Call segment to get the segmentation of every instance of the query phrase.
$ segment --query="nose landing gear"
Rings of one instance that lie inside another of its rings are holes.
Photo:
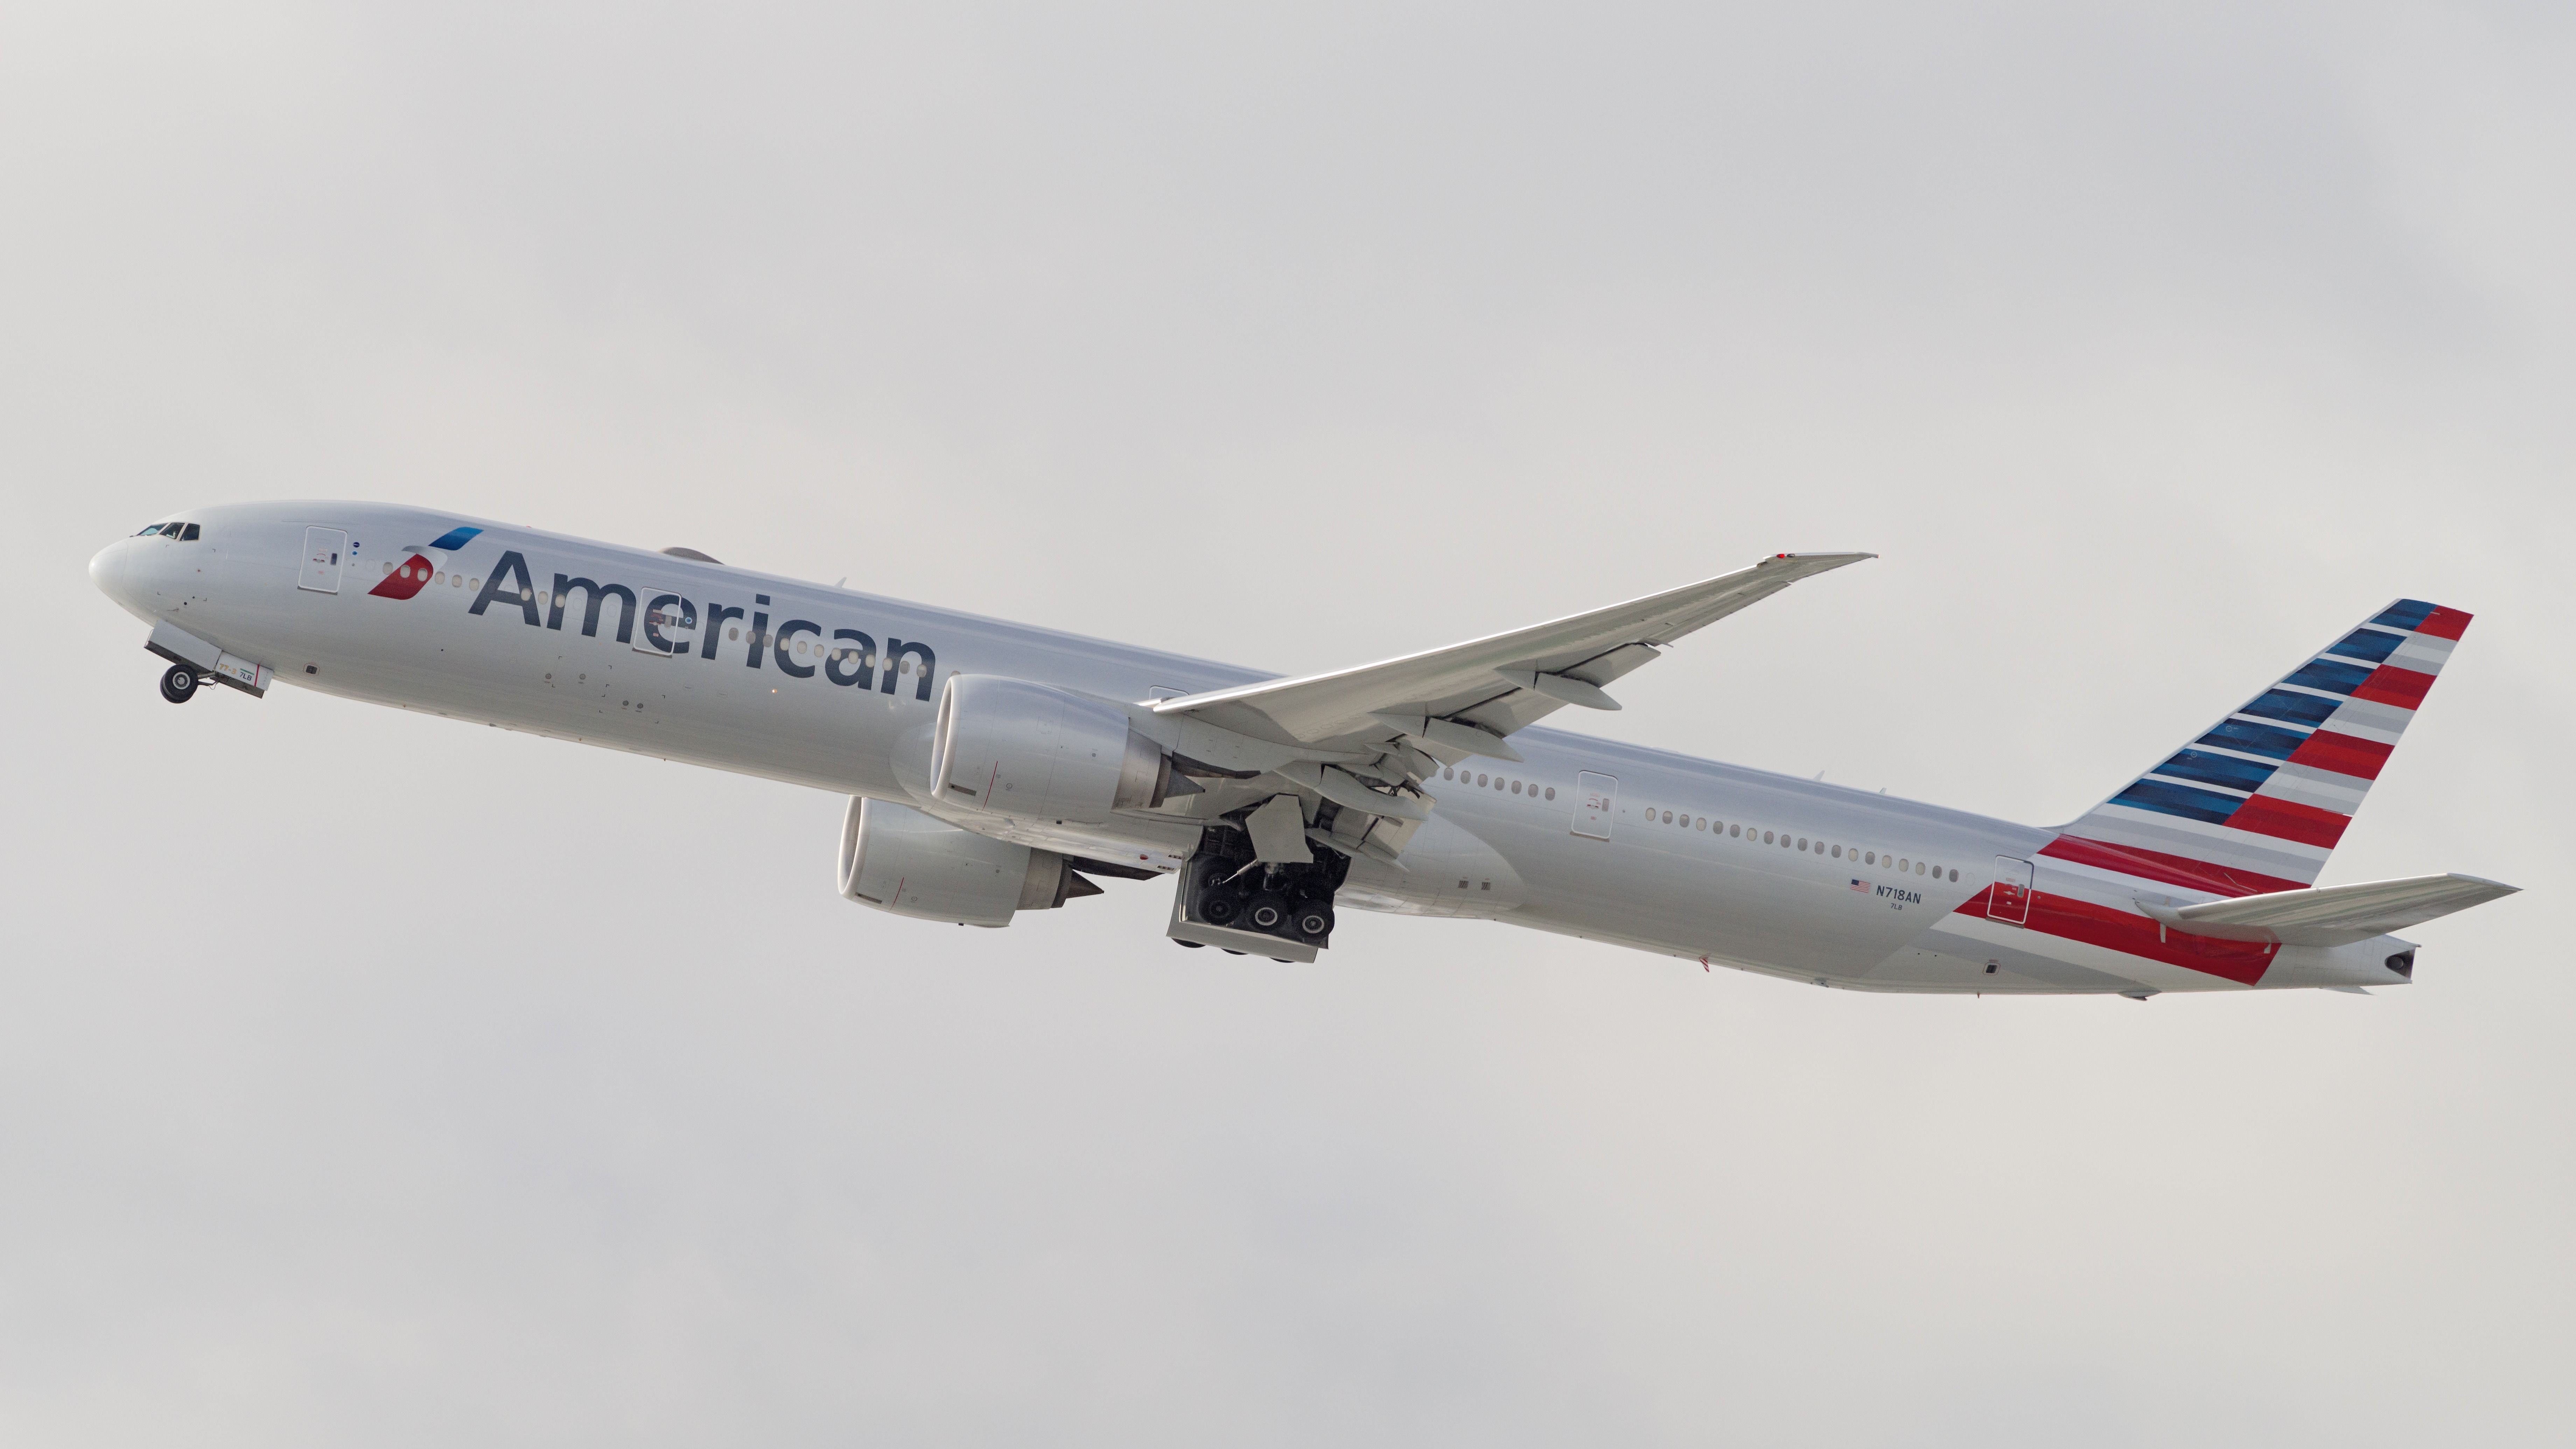
[[[174,664],[160,677],[159,688],[161,696],[165,701],[175,704],[184,704],[196,697],[204,680],[203,676],[190,665]]]

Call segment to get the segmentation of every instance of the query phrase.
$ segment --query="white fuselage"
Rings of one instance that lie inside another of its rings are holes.
[[[452,551],[429,546],[468,519],[369,503],[275,503],[197,510],[202,538],[136,537],[111,546],[92,563],[99,586],[140,618],[174,626],[307,689],[929,809],[927,764],[938,682],[956,673],[1012,676],[1125,703],[1264,679],[1254,671],[829,588],[718,564],[489,523]],[[2281,947],[2252,971],[2215,972],[2138,944],[2159,934],[2121,919],[2086,939],[1998,921],[1981,908],[2003,862],[2038,862],[2036,896],[2134,916],[2120,888],[2039,854],[2054,832],[1811,781],[1534,728],[1511,737],[1523,763],[1473,760],[1426,783],[1438,806],[1394,866],[1357,861],[1340,899],[1357,908],[1493,919],[1824,984],[1887,991],[2088,992],[2393,983],[2380,965],[2393,937],[2339,949]],[[974,829],[1069,854],[1176,870],[1199,840],[1199,821],[1139,810],[1097,827],[981,820]],[[683,651],[637,647],[653,597],[686,598],[699,622]],[[325,589],[303,560],[308,527],[344,532],[348,550]],[[508,551],[525,559],[528,597],[492,598],[495,564]],[[1606,819],[1577,818],[1578,776],[1608,780]],[[416,556],[432,573],[404,598],[375,592]],[[861,653],[867,666],[823,668],[822,647]],[[558,577],[598,583],[559,599]]]

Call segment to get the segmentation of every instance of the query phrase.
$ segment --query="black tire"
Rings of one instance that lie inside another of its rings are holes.
[[[185,665],[172,665],[161,677],[159,687],[161,696],[165,701],[175,704],[184,704],[196,697],[200,686],[200,678],[194,669]]]
[[[1198,913],[1201,920],[1209,925],[1226,926],[1233,922],[1240,910],[1240,902],[1230,894],[1221,891],[1212,893],[1201,900]]]
[[[1334,925],[1334,912],[1328,901],[1310,900],[1298,904],[1290,916],[1290,928],[1298,938],[1310,941],[1319,941],[1330,935]]]
[[[1246,928],[1267,933],[1277,933],[1285,929],[1289,916],[1288,903],[1276,893],[1264,892],[1253,897],[1243,908],[1243,921]]]

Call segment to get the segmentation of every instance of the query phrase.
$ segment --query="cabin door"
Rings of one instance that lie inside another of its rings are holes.
[[[336,528],[307,527],[304,538],[304,552],[297,579],[298,589],[334,594],[339,592],[347,542],[347,532]]]
[[[1988,917],[2017,926],[2027,924],[2034,874],[2033,864],[2027,860],[1998,856],[1995,862],[1995,883],[1988,901]]]
[[[1616,779],[1612,776],[1582,771],[1577,777],[1572,828],[1573,835],[1608,841],[1615,812]]]

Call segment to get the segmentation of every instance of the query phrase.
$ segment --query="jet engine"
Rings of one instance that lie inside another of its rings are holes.
[[[1021,818],[1099,824],[1119,809],[1151,809],[1169,796],[1198,792],[1156,743],[1135,731],[1125,713],[1111,705],[1043,684],[995,676],[950,676],[940,698],[932,738],[932,798],[946,805]]]
[[[1075,897],[1100,893],[1100,887],[1073,871],[1064,855],[989,838],[949,824],[906,805],[854,797],[845,820],[839,852],[838,888],[843,897],[895,914],[930,920],[991,927],[1007,926],[1016,910],[1054,908]]]

